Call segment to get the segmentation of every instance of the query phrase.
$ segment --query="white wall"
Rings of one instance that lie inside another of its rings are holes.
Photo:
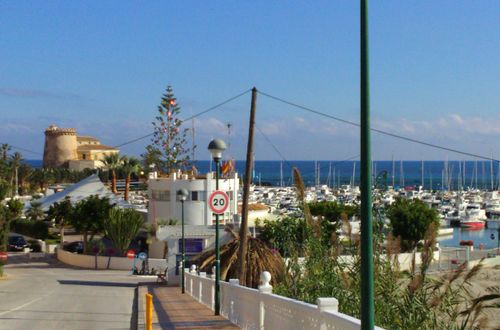
[[[155,219],[176,219],[180,221],[182,217],[182,213],[181,202],[177,200],[176,193],[179,189],[187,189],[190,195],[184,203],[184,217],[186,225],[212,225],[212,214],[206,200],[211,193],[216,190],[215,187],[216,181],[214,177],[214,173],[211,172],[206,174],[206,179],[190,178],[186,175],[181,175],[179,179],[176,175],[148,180],[148,193],[150,198],[148,214],[148,222],[153,223]],[[236,172],[233,177],[224,179],[219,179],[219,186],[220,190],[233,192],[233,198],[230,202],[225,220],[232,222],[233,214],[237,214],[237,200],[239,185],[239,181]],[[169,191],[169,201],[153,200],[153,191]],[[205,195],[205,199],[201,201],[191,201],[191,191],[203,191]]]
[[[123,257],[116,257],[96,256],[77,254],[66,251],[62,249],[57,249],[57,256],[58,260],[66,264],[78,267],[92,269],[102,269],[125,270],[132,270],[134,263],[134,259],[130,259]],[[163,259],[154,259],[150,258],[148,261],[150,270],[152,268],[164,270],[167,262]],[[136,266],[140,269],[140,261],[136,259]]]

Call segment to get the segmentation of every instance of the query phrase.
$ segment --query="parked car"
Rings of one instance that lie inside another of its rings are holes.
[[[84,249],[83,248],[83,242],[81,241],[74,241],[76,242],[72,242],[64,244],[63,248],[67,251],[73,253],[83,254]]]
[[[8,250],[11,251],[22,251],[25,249],[24,248],[28,247],[28,244],[22,235],[10,235],[8,239]]]

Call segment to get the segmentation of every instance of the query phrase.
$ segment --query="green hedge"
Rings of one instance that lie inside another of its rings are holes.
[[[28,236],[34,238],[44,240],[48,237],[48,225],[42,221],[20,220],[15,220],[11,222],[10,227],[11,231],[19,234]]]

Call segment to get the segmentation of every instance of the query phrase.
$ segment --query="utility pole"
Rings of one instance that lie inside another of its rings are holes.
[[[361,192],[361,329],[368,330],[374,329],[374,295],[373,262],[372,196],[371,171],[371,144],[370,127],[369,74],[368,24],[368,0],[361,0],[360,5],[360,60],[361,72],[360,76],[361,134],[360,145],[361,143],[361,176],[360,180]]]
[[[251,106],[249,124],[249,130],[247,147],[246,162],[243,196],[242,211],[242,220],[240,226],[240,243],[238,253],[238,273],[240,284],[246,286],[246,275],[247,269],[246,258],[248,246],[248,205],[249,193],[252,176],[253,154],[253,143],[254,135],[255,117],[257,93],[257,89],[253,86],[252,91]]]

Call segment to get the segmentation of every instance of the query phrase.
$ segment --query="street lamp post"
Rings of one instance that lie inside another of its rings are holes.
[[[187,198],[189,192],[185,189],[180,189],[176,192],[178,197],[181,202],[181,209],[182,231],[182,251],[181,276],[181,280],[182,294],[186,293],[185,292],[185,238],[185,232],[184,228],[185,224],[184,217],[184,202]]]
[[[216,233],[215,240],[215,249],[216,257],[215,264],[216,268],[215,273],[215,288],[214,303],[215,315],[220,315],[220,257],[219,234],[219,215],[215,214],[216,218],[216,222],[215,229]],[[214,139],[209,143],[208,148],[211,154],[216,166],[216,190],[220,189],[219,188],[219,182],[220,161],[222,157],[222,152],[226,149],[226,145],[224,141],[220,139]]]

